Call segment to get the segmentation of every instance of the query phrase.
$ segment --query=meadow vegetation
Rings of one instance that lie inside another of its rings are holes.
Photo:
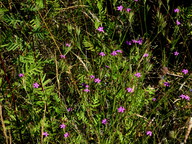
[[[189,1],[164,0],[49,0],[1,0],[0,5],[0,125],[0,143],[11,144],[36,144],[41,143],[60,144],[157,144],[192,143],[191,131],[192,125],[191,101],[192,91],[192,52],[191,48],[192,24],[192,7]]]

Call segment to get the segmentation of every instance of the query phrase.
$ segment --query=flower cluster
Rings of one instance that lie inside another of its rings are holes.
[[[182,99],[188,100],[189,102],[190,98],[188,95],[181,94],[179,97]]]

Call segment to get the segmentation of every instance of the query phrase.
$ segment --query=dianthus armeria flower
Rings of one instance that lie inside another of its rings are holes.
[[[123,113],[125,110],[125,108],[121,106],[118,108],[118,112],[119,112]]]
[[[113,56],[117,55],[117,53],[118,52],[114,51],[110,54]]]
[[[38,88],[39,86],[39,84],[37,82],[33,84],[34,89],[35,88]]]
[[[126,41],[127,46],[128,45],[132,45],[132,41]]]
[[[146,53],[142,56],[144,57],[148,57],[149,55],[150,54]]]
[[[123,6],[121,5],[117,7],[118,12],[119,11],[122,11],[123,10]]]
[[[185,75],[186,73],[187,75],[188,71],[187,69],[183,69],[182,71]]]
[[[61,124],[60,127],[61,128],[63,129],[67,126],[65,124]]]
[[[131,87],[125,89],[130,93],[132,93],[134,91],[133,88],[129,88]]]
[[[156,101],[158,99],[154,98],[153,97],[152,101]]]
[[[139,0],[134,0],[136,2]]]
[[[123,53],[123,51],[121,50],[116,50],[117,53]]]
[[[103,125],[107,124],[107,119],[106,118],[102,120],[102,124],[105,124]]]
[[[69,137],[69,133],[68,132],[64,134],[65,139],[66,138]]]
[[[47,132],[43,132],[43,134],[42,135],[46,137],[49,135]]]
[[[137,73],[133,75],[137,76],[135,77],[141,77],[141,73]]]
[[[72,45],[70,43],[66,43],[66,46],[69,47]]]
[[[98,30],[100,32],[104,32],[103,28],[104,29],[103,27],[98,27],[97,31]]]
[[[60,55],[61,60],[62,59],[65,59],[67,57],[64,55]]]
[[[177,8],[175,9],[174,10],[175,13],[179,13],[180,11],[181,10]]]
[[[181,99],[185,99],[189,101],[190,99],[191,98],[187,95],[182,94],[179,96]]]
[[[168,82],[164,82],[164,86],[169,87],[170,85],[170,83]]]
[[[93,79],[96,77],[94,75],[90,75],[90,78]]]
[[[146,135],[151,136],[152,136],[152,131],[148,131],[147,130]]]
[[[68,112],[72,111],[72,108],[68,108],[67,110]]]
[[[180,25],[181,24],[177,19],[176,21],[176,25]]]
[[[179,52],[175,51],[174,54],[176,56],[180,55],[179,54]]]
[[[100,56],[104,56],[107,55],[103,52],[100,52],[99,54]]]
[[[85,89],[82,91],[86,92],[90,92],[90,90],[89,89]]]
[[[131,8],[127,8],[126,11],[129,12],[131,11]]]
[[[17,76],[22,77],[24,77],[24,75],[25,74],[21,73]]]
[[[100,83],[102,81],[98,78],[97,78],[95,79],[94,80],[95,83]]]

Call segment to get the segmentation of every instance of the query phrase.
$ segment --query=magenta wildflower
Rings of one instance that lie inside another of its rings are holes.
[[[102,120],[102,124],[105,124],[103,125],[107,124],[107,119],[106,118]]]
[[[136,40],[132,40],[133,43],[138,43],[138,41]]]
[[[179,96],[181,99],[185,99],[189,101],[190,99],[191,98],[187,95],[182,94]]]
[[[70,43],[66,43],[66,46],[69,47],[72,45]]]
[[[69,133],[68,132],[64,134],[65,139],[67,137],[69,137]]]
[[[72,108],[68,108],[67,110],[68,112],[72,111]]]
[[[121,50],[116,50],[117,53],[123,53],[123,51]]]
[[[98,27],[97,31],[98,30],[100,32],[104,32],[103,27]]]
[[[153,98],[152,101],[156,101],[156,98]]]
[[[148,57],[149,55],[150,54],[146,53],[142,56],[144,57]]]
[[[127,8],[126,11],[129,12],[131,11],[131,8]]]
[[[89,89],[85,89],[82,91],[86,92],[90,92],[90,90]]]
[[[134,90],[133,89],[129,87],[130,88],[126,88],[126,90],[130,93],[132,93]]]
[[[104,56],[107,55],[103,52],[100,52],[99,54],[100,56]]]
[[[63,129],[67,126],[65,124],[62,124],[61,123],[60,128],[64,128]]]
[[[144,40],[140,39],[136,42],[140,45],[142,45],[143,41]]]
[[[105,65],[106,68],[111,68],[109,66]]]
[[[176,25],[180,25],[181,24],[177,19],[176,21]]]
[[[148,131],[147,130],[146,135],[151,136],[152,136],[152,131]]]
[[[39,86],[39,84],[37,82],[33,84],[34,89],[35,88],[38,88]]]
[[[85,85],[86,88],[90,87],[88,86],[90,85]]]
[[[22,77],[25,75],[22,73],[21,73],[17,76]]]
[[[123,6],[121,5],[117,7],[118,12],[119,11],[122,11],[123,10]]]
[[[132,41],[126,41],[127,46],[128,45],[132,45]]]
[[[181,10],[177,8],[175,9],[174,10],[175,13],[179,13],[180,11]]]
[[[100,83],[102,81],[98,78],[97,78],[93,81],[96,83]]]
[[[65,59],[67,57],[64,55],[60,55],[61,60],[62,59]]]
[[[93,79],[96,77],[94,75],[90,75],[90,78]]]
[[[179,54],[179,52],[175,51],[174,54],[176,56],[180,55]]]
[[[42,135],[46,137],[49,135],[47,132],[43,132],[43,134]]]
[[[118,112],[119,112],[123,113],[125,110],[125,108],[121,106],[118,108]]]
[[[187,69],[183,69],[182,71],[185,75],[186,73],[187,75],[188,71]]]
[[[135,76],[137,77],[141,77],[141,73],[136,73]]]
[[[134,0],[136,2],[139,0]]]
[[[170,85],[170,83],[168,82],[164,82],[164,86],[169,87]]]
[[[117,55],[117,53],[118,52],[114,51],[110,54],[113,56]]]

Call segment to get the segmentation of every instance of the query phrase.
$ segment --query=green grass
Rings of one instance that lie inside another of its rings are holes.
[[[44,143],[55,143],[88,144],[92,143],[105,144],[120,143],[124,144],[173,143],[188,143],[192,142],[190,135],[191,110],[192,78],[191,71],[192,61],[190,48],[191,26],[191,6],[184,6],[172,1],[140,1],[136,2],[132,0],[127,1],[81,0],[63,1],[57,0],[53,1],[30,0],[26,1],[16,1],[12,2],[4,1],[0,3],[0,27],[1,31],[0,40],[0,119],[1,126],[0,131],[0,141],[5,144],[12,143],[27,143],[31,144]],[[116,10],[119,5],[124,7],[122,11]],[[180,8],[179,14],[174,12],[174,8]],[[126,108],[122,113],[117,110],[121,107]],[[97,31],[98,27],[103,27],[104,32]],[[152,136],[146,135],[147,131],[152,131]],[[128,92],[126,88],[132,88],[134,92]],[[60,124],[65,124],[66,128],[60,128]],[[117,54],[113,55],[115,50],[121,50]],[[138,73],[142,74],[139,78],[134,75]],[[48,132],[49,136],[43,136],[44,132]],[[100,79],[99,83],[95,82],[96,77]],[[183,69],[187,69],[188,73],[184,74]],[[131,8],[130,12],[126,12],[126,8]],[[177,20],[182,23],[177,26],[176,21]],[[105,56],[100,56],[101,52],[105,52]],[[165,86],[164,82],[168,82],[170,86]],[[34,83],[39,84],[35,89]],[[184,100],[179,96],[184,95]],[[101,122],[106,118],[106,123]],[[176,56],[174,52],[180,52]],[[21,78],[18,74],[24,74]],[[64,134],[70,134],[65,138]],[[144,54],[149,54],[145,58]],[[61,59],[61,55],[66,56]],[[95,78],[90,78],[93,74]]]

